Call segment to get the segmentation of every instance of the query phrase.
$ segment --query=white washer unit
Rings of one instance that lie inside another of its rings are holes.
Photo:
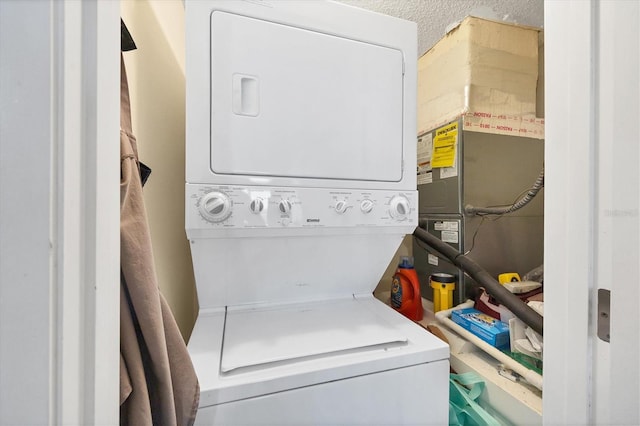
[[[448,420],[448,346],[371,296],[373,291],[405,234],[412,233],[417,224],[415,97],[416,83],[416,24],[337,3],[318,1],[186,1],[187,103],[186,232],[190,241],[200,310],[188,347],[202,388],[197,423],[226,425],[445,424]]]

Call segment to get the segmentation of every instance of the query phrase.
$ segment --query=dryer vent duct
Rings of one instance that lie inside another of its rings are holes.
[[[505,288],[485,270],[473,260],[467,257],[425,230],[419,227],[414,232],[414,237],[425,243],[444,256],[470,276],[479,285],[485,287],[488,292],[496,299],[510,310],[519,318],[542,336],[543,332],[543,317],[527,305],[520,299]]]

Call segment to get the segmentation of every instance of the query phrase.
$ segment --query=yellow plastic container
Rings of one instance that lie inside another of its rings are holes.
[[[505,284],[511,282],[518,282],[522,281],[518,273],[514,272],[512,273],[503,273],[498,275],[498,279],[499,283],[504,285]]]
[[[450,274],[442,273],[435,273],[430,276],[430,285],[433,290],[433,298],[434,312],[449,309],[453,306],[453,293],[455,289],[455,276]]]

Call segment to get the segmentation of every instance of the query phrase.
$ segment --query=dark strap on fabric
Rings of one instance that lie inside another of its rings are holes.
[[[130,99],[126,69],[124,62],[123,55],[121,53],[121,99],[120,106],[121,104],[120,122],[121,130],[125,132],[132,142],[131,147],[127,146],[121,154],[121,159],[130,156],[136,159],[140,175],[142,186],[144,186],[151,174],[152,169],[143,163],[139,161],[136,143],[132,133],[132,123],[131,116]]]
[[[121,109],[120,118],[120,125],[121,129],[131,135],[132,133],[131,117],[130,98],[125,65],[124,60],[121,53],[121,78],[120,97],[121,95],[120,104]]]
[[[137,47],[133,38],[131,34],[126,26],[124,22],[121,17],[121,52],[135,50]]]

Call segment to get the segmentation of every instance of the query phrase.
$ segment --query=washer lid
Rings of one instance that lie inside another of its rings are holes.
[[[255,309],[228,309],[226,318],[221,365],[221,373],[228,373],[244,367],[266,367],[273,364],[350,351],[366,350],[386,346],[406,345],[408,340],[405,335],[366,307],[367,306],[354,298],[292,305],[274,306]]]

